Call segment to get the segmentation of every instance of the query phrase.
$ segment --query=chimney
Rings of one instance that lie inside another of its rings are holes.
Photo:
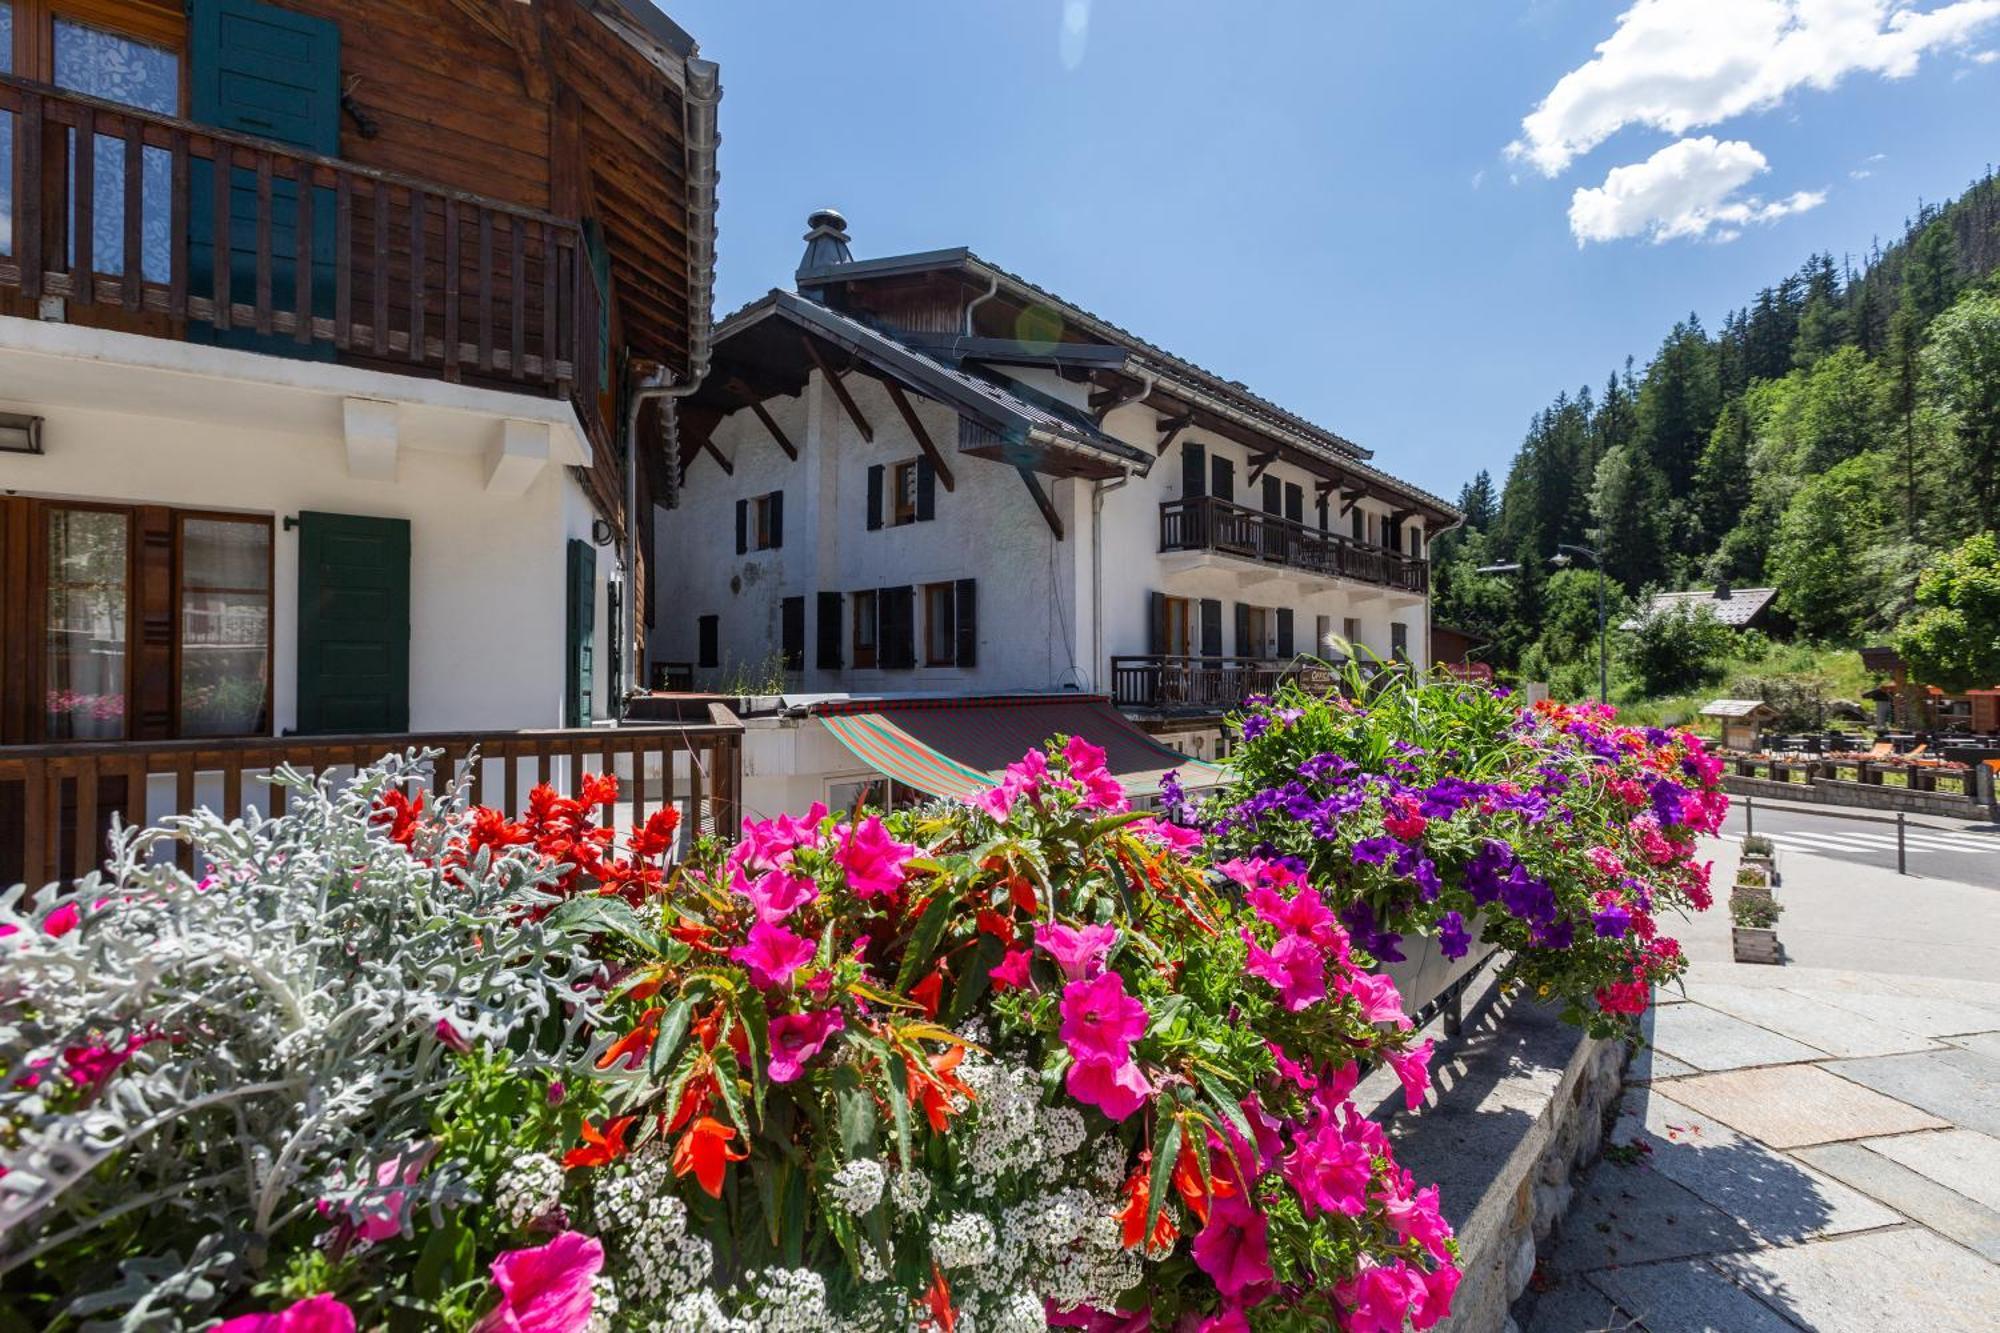
[[[1715,601],[1727,601],[1731,599],[1732,591],[1730,584],[1727,579],[1719,580],[1714,590],[1713,597]]]
[[[809,231],[804,236],[807,245],[795,278],[799,283],[800,294],[818,300],[817,287],[809,288],[804,279],[808,272],[852,262],[846,219],[836,210],[828,208],[815,211],[808,218]]]

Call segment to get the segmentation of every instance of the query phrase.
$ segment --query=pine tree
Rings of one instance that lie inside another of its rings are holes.
[[[1917,526],[1916,456],[1917,452],[1917,415],[1922,385],[1922,350],[1921,321],[1914,292],[1905,287],[1902,300],[1889,323],[1887,350],[1883,356],[1884,384],[1887,412],[1897,425],[1901,459],[1902,504],[1905,535],[1915,534]]]
[[[1792,354],[1793,365],[1809,368],[1846,342],[1847,320],[1843,293],[1831,254],[1820,254],[1812,257],[1800,274],[1805,294]]]
[[[1491,529],[1498,515],[1498,508],[1490,473],[1482,468],[1471,482],[1462,487],[1457,506],[1465,516],[1466,527],[1474,531],[1485,532]]]
[[[1673,328],[1647,373],[1638,403],[1639,439],[1646,459],[1664,482],[1669,496],[1682,497],[1690,493],[1694,472],[1722,405],[1715,355],[1697,316],[1691,315]]]

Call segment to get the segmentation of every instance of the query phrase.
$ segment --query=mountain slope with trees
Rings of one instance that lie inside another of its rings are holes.
[[[1913,610],[1919,575],[1940,553],[2000,524],[2000,180],[1990,171],[1954,202],[1921,208],[1894,244],[1875,247],[1859,265],[1823,253],[1725,318],[1712,334],[1693,313],[1675,325],[1643,369],[1629,358],[1599,386],[1562,393],[1533,419],[1502,486],[1483,470],[1460,493],[1467,524],[1435,545],[1436,620],[1492,637],[1494,666],[1587,693],[1594,684],[1595,574],[1551,567],[1562,543],[1600,548],[1614,587],[1613,623],[1646,591],[1730,584],[1776,586],[1781,617],[1801,638],[1838,643],[1885,635]],[[1518,575],[1479,575],[1478,565],[1518,562]]]

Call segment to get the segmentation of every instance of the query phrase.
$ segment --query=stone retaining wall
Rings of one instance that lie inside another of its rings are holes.
[[[1402,1097],[1379,1070],[1357,1090],[1357,1105],[1368,1106],[1380,1095],[1379,1117],[1396,1111],[1389,1127],[1400,1161],[1420,1179],[1439,1182],[1445,1212],[1458,1232],[1464,1276],[1445,1333],[1515,1333],[1508,1310],[1529,1284],[1541,1245],[1549,1239],[1570,1201],[1572,1174],[1595,1159],[1601,1145],[1606,1115],[1620,1091],[1627,1048],[1623,1042],[1593,1039],[1561,1021],[1553,1008],[1518,997],[1489,997],[1487,1006],[1466,1019],[1463,1032],[1441,1051],[1430,1102],[1413,1115],[1401,1114]]]
[[[1967,819],[1994,818],[1993,808],[1971,798],[1954,794],[1919,792],[1906,789],[1823,778],[1802,782],[1786,782],[1771,779],[1726,775],[1723,789],[1732,795],[1755,796],[1806,803]]]

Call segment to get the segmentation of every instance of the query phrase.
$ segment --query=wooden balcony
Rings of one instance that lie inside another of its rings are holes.
[[[1219,553],[1333,578],[1341,578],[1421,595],[1428,593],[1428,563],[1384,548],[1209,496],[1163,502],[1160,508],[1160,551]]]
[[[1330,694],[1340,688],[1341,678],[1332,667],[1316,662],[1289,662],[1262,658],[1148,655],[1113,657],[1111,664],[1113,702],[1120,707],[1195,713],[1226,713],[1239,708],[1250,695],[1268,695],[1283,682],[1295,681],[1312,690]]]
[[[733,841],[740,819],[742,725],[725,708],[705,707],[707,721],[677,724],[525,731],[184,740],[161,742],[92,742],[0,747],[0,885],[69,882],[102,862],[113,813],[132,826],[205,808],[237,817],[253,806],[267,814],[282,813],[287,793],[263,780],[282,764],[312,775],[342,776],[389,753],[416,748],[442,751],[443,761],[433,765],[433,787],[464,774],[470,778],[472,800],[518,815],[533,784],[551,782],[572,793],[584,773],[612,773],[620,779],[620,801],[602,820],[622,837],[666,804],[681,808],[683,837],[706,832]],[[181,848],[184,867],[192,851]]]
[[[45,316],[47,298],[61,298],[66,321],[325,359],[574,399],[595,435],[602,300],[579,225],[549,214],[257,139],[0,75],[0,123],[12,122],[12,162],[0,158],[0,180],[11,181],[11,232],[0,232],[0,309]]]

